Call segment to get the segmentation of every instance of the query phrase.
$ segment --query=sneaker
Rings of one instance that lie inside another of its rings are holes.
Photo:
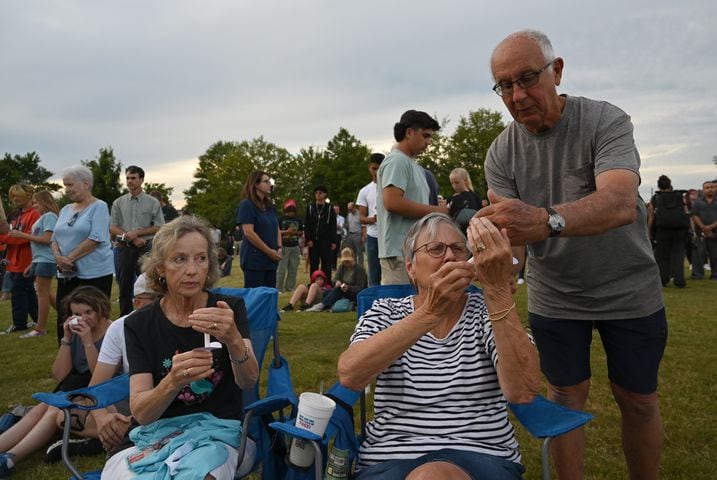
[[[20,338],[31,338],[41,336],[43,336],[47,334],[47,332],[43,330],[39,330],[35,329],[30,332],[22,335],[21,334]]]
[[[15,455],[8,453],[0,453],[0,480],[10,480],[10,471],[12,467],[8,466],[9,461],[13,459]]]
[[[323,303],[318,303],[313,306],[307,309],[306,311],[309,312],[319,312],[323,311],[325,307]]]
[[[289,303],[281,309],[282,312],[286,312],[293,311],[294,309],[293,305],[290,303]]]
[[[517,283],[517,285],[523,285],[525,282],[526,281],[522,278],[518,278]]]
[[[37,326],[36,322],[31,320],[32,321],[27,322],[27,328],[33,328]]]
[[[19,331],[25,330],[27,328],[20,328],[13,324],[11,324],[7,329],[1,332],[0,333],[1,334],[8,334],[13,333]]]
[[[311,307],[307,304],[305,303],[301,305],[300,310],[301,311],[305,311]]]
[[[100,441],[96,439],[84,438],[70,438],[68,445],[68,456],[89,456],[98,454],[104,452],[104,449]],[[61,459],[62,440],[58,440],[49,447],[46,452],[45,461],[49,463],[59,462]]]

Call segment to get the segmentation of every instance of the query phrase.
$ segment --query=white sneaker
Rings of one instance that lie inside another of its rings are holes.
[[[711,271],[711,265],[709,264],[705,264],[704,266],[704,270],[708,270]]]
[[[39,331],[34,329],[28,333],[21,335],[20,338],[31,338],[45,335],[48,333],[45,331]]]
[[[517,283],[516,281],[517,285],[523,285],[525,282],[526,281],[522,278],[518,278]]]
[[[325,308],[323,303],[318,303],[304,311],[309,312],[320,312],[324,310],[324,308]]]

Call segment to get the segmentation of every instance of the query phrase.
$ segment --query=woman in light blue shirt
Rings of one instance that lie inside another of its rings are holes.
[[[65,187],[65,195],[74,202],[67,205],[60,211],[53,235],[51,245],[58,272],[58,280],[56,297],[59,305],[62,299],[79,285],[90,285],[96,287],[110,298],[114,271],[114,266],[109,234],[110,216],[107,203],[92,196],[93,174],[86,166],[73,166],[62,171],[62,180]],[[61,326],[65,319],[62,313],[58,311],[58,342],[62,334]]]
[[[35,277],[35,287],[38,303],[38,318],[36,328],[20,337],[29,338],[45,335],[47,322],[50,306],[56,309],[55,295],[51,291],[51,282],[56,272],[56,266],[50,245],[59,210],[57,203],[51,193],[43,190],[35,193],[32,198],[33,206],[42,216],[32,225],[30,233],[25,233],[19,230],[14,230],[9,233],[12,236],[29,240],[32,253],[32,262],[25,273]]]

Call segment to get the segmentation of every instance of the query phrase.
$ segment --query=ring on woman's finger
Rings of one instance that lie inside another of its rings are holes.
[[[190,376],[189,369],[185,369],[183,373],[183,375],[185,378]]]
[[[486,245],[482,243],[478,243],[476,246],[477,251],[480,252],[484,251],[487,249]]]
[[[214,322],[211,327],[212,330],[216,330],[217,329],[217,325],[219,325],[215,322]]]

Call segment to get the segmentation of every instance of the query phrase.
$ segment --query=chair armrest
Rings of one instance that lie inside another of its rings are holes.
[[[312,441],[321,442],[322,437],[310,431],[295,426],[293,419],[287,422],[274,422],[270,423],[270,427],[293,438],[299,438],[308,441]]]
[[[256,401],[244,407],[244,412],[247,413],[251,411],[254,416],[259,416],[272,413],[285,408],[293,407],[291,399],[285,396],[274,395]]]
[[[61,392],[49,393],[43,392],[35,393],[31,396],[37,400],[60,409],[65,408],[72,408],[84,410],[91,410],[105,408],[129,397],[129,375],[123,374],[96,385],[66,392]],[[75,402],[79,399],[85,399],[90,401],[90,404],[86,405]]]
[[[532,436],[539,438],[553,437],[564,434],[589,422],[593,417],[591,414],[577,410],[573,410],[546,399],[540,395],[536,395],[532,402],[527,404],[508,404],[516,417]]]

